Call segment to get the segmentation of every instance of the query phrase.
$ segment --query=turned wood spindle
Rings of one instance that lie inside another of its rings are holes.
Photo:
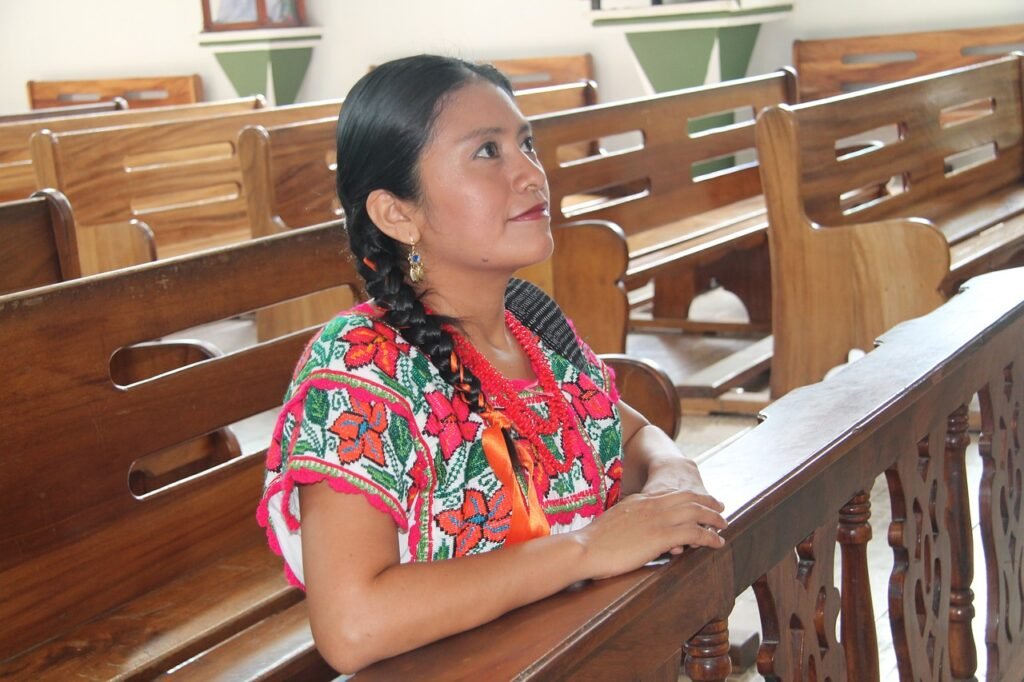
[[[717,619],[710,622],[688,641],[682,647],[685,654],[684,671],[695,682],[724,682],[733,669],[729,655],[730,644],[727,620]]]

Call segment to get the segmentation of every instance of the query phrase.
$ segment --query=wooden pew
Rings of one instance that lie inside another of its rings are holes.
[[[593,62],[590,54],[580,54],[548,57],[536,57],[488,60],[487,62],[499,69],[511,82],[516,90],[592,80],[594,76]]]
[[[84,273],[96,272],[133,264],[111,258],[112,248],[94,235],[96,226],[124,223],[136,219],[146,223],[155,236],[158,257],[162,258],[248,239],[252,235],[245,211],[245,200],[235,142],[240,130],[247,125],[273,125],[338,115],[340,99],[179,121],[169,121],[58,133],[43,131],[32,136],[33,164],[39,186],[58,188],[67,195],[75,210]]]
[[[202,84],[199,75],[193,75],[53,81],[28,81],[27,86],[29,101],[33,109],[64,106],[110,99],[118,97],[128,101],[131,108],[142,108],[202,102]]]
[[[344,219],[336,193],[336,138],[337,116],[317,120],[271,126],[248,126],[239,134],[238,147],[248,220],[253,236],[264,236],[299,227]],[[324,292],[310,299],[277,306],[257,312],[258,337],[268,339],[289,331],[325,321],[352,302],[352,292],[346,291]],[[516,93],[516,103],[527,114],[594,105],[596,101],[596,85],[591,81],[578,81],[573,83],[521,90]],[[568,157],[585,155],[589,145],[570,147]],[[550,292],[550,283],[545,288]]]
[[[166,120],[180,120],[262,108],[266,104],[261,96],[199,104],[172,106],[139,110],[117,111],[84,115],[73,112],[65,116],[48,117],[44,120],[32,119],[0,123],[0,202],[25,198],[37,188],[34,170],[31,163],[30,140],[32,134],[44,130],[63,132]]]
[[[1013,417],[1024,398],[1024,299],[1024,269],[988,274],[967,283],[966,291],[929,315],[888,331],[877,349],[842,375],[790,394],[767,408],[764,422],[701,464],[704,481],[725,504],[729,521],[724,549],[691,551],[665,565],[577,587],[507,614],[491,623],[375,665],[357,674],[355,681],[453,679],[586,680],[676,679],[683,653],[685,670],[693,679],[725,680],[729,670],[727,620],[737,595],[754,585],[764,632],[757,672],[780,679],[878,680],[895,678],[896,671],[880,670],[874,613],[888,611],[897,662],[900,679],[969,679],[979,672],[972,630],[985,628],[987,679],[1014,679],[1024,657],[1024,607],[1019,598],[1022,561],[1016,540],[1024,530],[1018,483],[1024,422]],[[319,662],[311,640],[302,601],[269,617],[190,662],[182,671],[203,678],[257,679],[264,670],[303,676]],[[871,539],[872,506],[864,492],[885,472],[893,521],[889,535],[895,554],[887,604],[873,604],[865,550]],[[965,479],[966,405],[977,393],[983,412],[980,452],[984,469],[979,489],[969,490]],[[974,553],[983,550],[985,571],[973,574]],[[971,527],[980,522],[982,550],[972,544]],[[970,588],[987,593],[985,608],[977,608]],[[979,519],[972,519],[968,499],[977,496]],[[252,655],[254,664],[243,673],[236,661]],[[834,576],[835,552],[842,554],[842,570]]]
[[[312,649],[307,624],[296,649],[294,634],[276,627],[302,596],[283,581],[280,559],[271,552],[253,517],[260,491],[264,452],[248,452],[226,461],[159,480],[142,492],[131,488],[133,474],[159,462],[161,453],[188,439],[279,405],[310,330],[189,365],[122,389],[112,377],[117,349],[330,286],[355,282],[356,275],[346,255],[341,232],[332,226],[318,226],[194,255],[0,297],[1,370],[4,374],[5,481],[12,487],[0,502],[5,521],[0,537],[0,676],[40,679],[155,677],[187,662],[179,674],[192,675],[215,663],[225,679],[302,675],[322,678],[329,672]],[[623,389],[663,398],[650,415],[672,433],[678,421],[678,405],[665,390],[666,379],[642,362],[611,360],[623,378]],[[302,666],[293,667],[296,651],[302,654]],[[60,333],[38,334],[41,329],[60,329]]]
[[[803,105],[773,107],[760,114],[758,140],[770,225],[773,300],[774,354],[771,377],[772,396],[777,397],[798,386],[820,380],[827,370],[846,361],[850,348],[868,348],[875,337],[895,323],[933,309],[968,276],[1019,262],[1024,245],[1024,114],[1022,110],[1022,57],[1011,57]],[[898,128],[894,141],[850,154],[836,153],[838,144],[849,137],[886,128]],[[868,183],[889,183],[889,195],[858,203],[843,203],[843,197]]]
[[[69,116],[102,113],[124,110],[128,108],[127,101],[120,97],[111,100],[93,103],[37,109],[25,113],[0,115],[0,124],[15,122]]]
[[[1024,24],[1002,26],[812,40],[796,40],[793,44],[793,62],[799,75],[800,102],[841,94],[868,87],[903,80],[988,60],[996,56],[1024,48]]]

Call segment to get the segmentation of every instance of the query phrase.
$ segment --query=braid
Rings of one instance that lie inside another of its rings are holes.
[[[400,263],[404,256],[399,243],[375,229],[349,231],[351,248],[366,284],[367,292],[384,312],[384,320],[391,326],[401,331],[403,337],[422,351],[437,369],[445,382],[452,386],[473,412],[481,413],[483,405],[480,381],[471,370],[463,365],[454,352],[454,340],[446,327],[456,322],[453,318],[429,313],[411,285],[405,279],[405,273]],[[373,262],[372,269],[365,261]]]

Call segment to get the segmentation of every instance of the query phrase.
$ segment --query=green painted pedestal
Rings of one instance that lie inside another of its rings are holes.
[[[211,50],[231,82],[239,96],[264,95],[271,104],[281,105],[294,103],[311,59],[313,48],[321,36],[321,29],[314,27],[214,32],[200,34],[199,44]]]

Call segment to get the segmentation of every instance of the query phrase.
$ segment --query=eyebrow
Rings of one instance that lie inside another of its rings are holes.
[[[506,132],[506,129],[502,127],[485,127],[476,129],[463,137],[460,141],[466,141],[494,135],[499,135]],[[517,135],[521,135],[525,133],[531,133],[532,127],[528,121],[521,125],[517,131]]]

